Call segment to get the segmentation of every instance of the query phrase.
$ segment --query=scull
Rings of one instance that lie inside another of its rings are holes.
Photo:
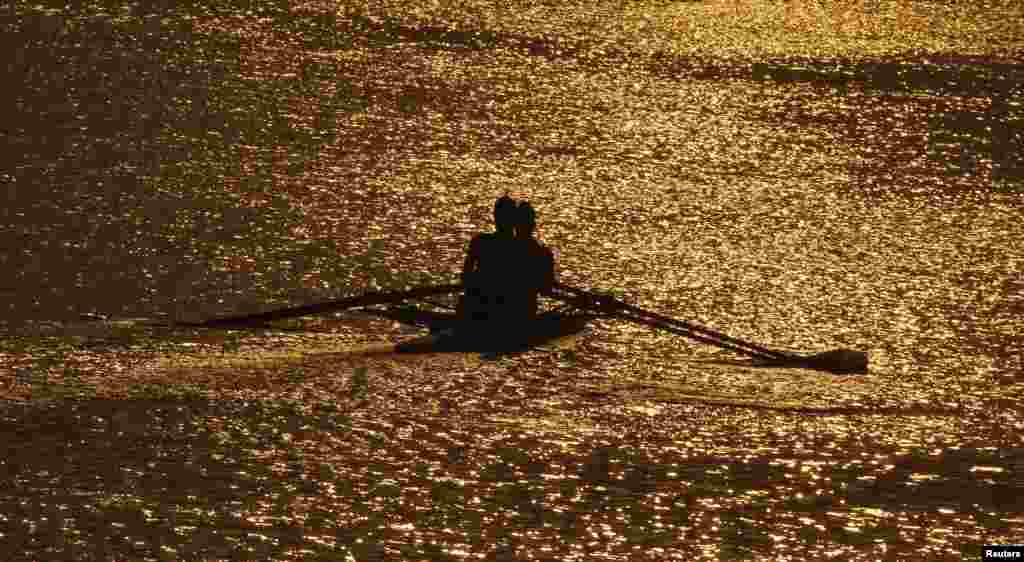
[[[777,350],[737,338],[692,322],[676,319],[632,305],[607,295],[559,284],[545,293],[546,297],[563,303],[563,307],[542,312],[534,322],[517,331],[503,331],[482,336],[472,327],[460,322],[453,312],[439,312],[436,304],[425,299],[458,293],[463,289],[458,283],[417,287],[403,291],[372,292],[322,303],[183,324],[196,327],[231,327],[263,325],[276,320],[352,309],[429,329],[429,335],[378,348],[396,352],[465,351],[512,351],[526,349],[581,330],[593,318],[612,318],[631,322],[684,337],[753,358],[762,366],[809,368],[837,373],[865,373],[868,367],[868,356],[864,352],[847,349],[838,349],[807,355]],[[421,300],[431,308],[407,305]]]

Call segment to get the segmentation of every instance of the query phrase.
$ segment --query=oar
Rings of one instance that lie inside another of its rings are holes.
[[[615,317],[623,319],[679,335],[721,348],[766,361],[777,361],[791,358],[780,356],[777,352],[770,354],[740,346],[721,338],[715,338],[682,328],[674,326],[670,323],[662,322],[631,313],[627,311],[614,312]]]
[[[582,307],[611,313],[628,320],[687,337],[761,360],[771,365],[804,367],[842,373],[862,373],[867,371],[867,354],[861,351],[838,349],[808,356],[803,356],[775,350],[750,342],[689,322],[664,316],[626,303],[611,297],[560,284],[556,284],[549,296],[574,303]]]
[[[270,311],[236,316],[217,318],[200,322],[185,322],[177,325],[199,327],[215,327],[263,323],[281,319],[333,312],[352,308],[397,303],[410,299],[415,299],[459,292],[463,289],[460,284],[445,284],[441,285],[425,286],[403,291],[390,291],[370,292],[337,300]]]
[[[669,317],[634,306],[612,297],[560,284],[554,288],[573,296],[587,308],[594,308],[608,312],[627,313],[624,318],[653,327],[676,333],[715,345],[724,344],[730,349],[737,350],[741,353],[763,359],[790,359],[788,354],[774,350],[689,322]]]

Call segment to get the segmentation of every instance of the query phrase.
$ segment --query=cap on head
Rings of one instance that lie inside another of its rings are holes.
[[[515,223],[517,206],[515,201],[506,194],[497,199],[494,208],[494,217],[496,225],[501,226],[510,226]]]

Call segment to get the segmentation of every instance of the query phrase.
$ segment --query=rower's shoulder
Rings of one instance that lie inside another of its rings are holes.
[[[529,247],[532,252],[537,254],[541,254],[549,256],[553,256],[553,251],[549,247],[538,240],[532,237],[529,241]]]

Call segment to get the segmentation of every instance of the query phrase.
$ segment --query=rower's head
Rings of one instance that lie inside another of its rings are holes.
[[[528,201],[524,201],[519,204],[516,214],[517,214],[516,226],[518,233],[521,237],[531,236],[536,227],[536,212],[532,206]]]
[[[515,227],[517,220],[517,209],[516,202],[506,194],[496,200],[494,208],[494,217],[496,228],[499,232],[506,232],[510,231]]]

